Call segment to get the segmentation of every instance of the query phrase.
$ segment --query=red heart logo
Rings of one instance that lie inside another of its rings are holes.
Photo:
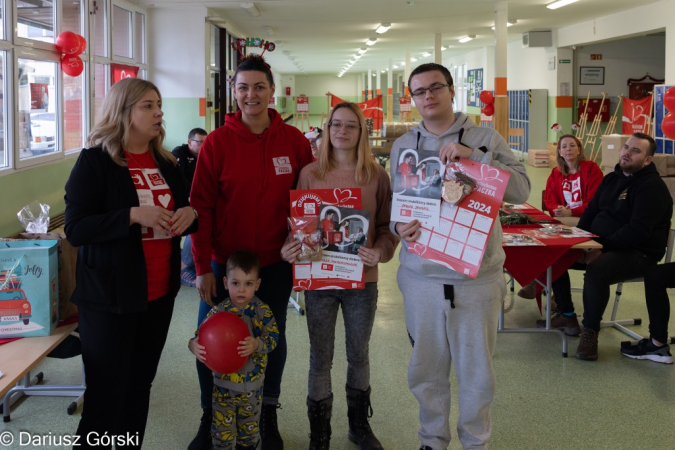
[[[426,252],[427,246],[418,242],[414,242],[409,248],[409,251],[416,254],[421,256],[422,255]]]
[[[341,189],[337,188],[339,189],[334,189],[334,195],[336,199],[336,204],[339,205],[345,202],[350,199],[354,199],[356,198],[352,196],[352,191],[349,189]]]
[[[298,282],[298,286],[294,287],[294,290],[308,290],[311,285],[311,280],[309,279],[305,279],[303,280],[299,280]]]

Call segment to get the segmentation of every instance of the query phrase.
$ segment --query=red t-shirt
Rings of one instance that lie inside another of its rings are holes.
[[[130,174],[137,191],[140,206],[160,206],[170,211],[174,211],[174,201],[170,188],[161,174],[152,156],[151,150],[141,154],[130,154],[125,152]],[[164,235],[157,232],[154,228],[142,227],[141,233],[147,271],[148,297],[149,301],[155,300],[167,294],[171,287],[170,274],[171,246],[171,234]]]
[[[576,208],[582,206],[583,204],[581,185],[581,179],[580,172],[577,173],[563,176],[562,186],[563,196],[565,200],[566,206],[570,209]]]

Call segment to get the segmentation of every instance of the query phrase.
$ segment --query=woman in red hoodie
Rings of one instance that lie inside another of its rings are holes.
[[[581,142],[575,135],[565,134],[560,137],[557,145],[556,154],[557,167],[553,169],[547,181],[543,202],[550,214],[557,219],[568,225],[576,225],[579,218],[586,208],[601,182],[603,178],[603,173],[595,162],[586,160]],[[529,299],[536,298],[536,282],[533,282],[518,291],[518,296]]]
[[[226,115],[224,126],[216,129],[204,141],[198,161],[191,193],[191,204],[197,211],[204,226],[193,237],[193,252],[197,276],[197,288],[201,298],[198,320],[200,325],[211,307],[228,297],[223,280],[227,258],[236,250],[250,250],[260,258],[262,283],[257,295],[270,306],[279,327],[279,342],[274,352],[270,353],[265,377],[260,428],[263,448],[283,448],[283,442],[277,428],[276,412],[286,354],[285,324],[288,300],[292,287],[292,266],[281,259],[280,253],[287,234],[287,218],[290,214],[290,190],[295,188],[301,168],[313,161],[309,142],[297,128],[285,124],[279,114],[267,107],[276,90],[270,68],[261,57],[253,56],[243,61],[235,72],[231,85],[240,111]],[[189,446],[190,450],[210,448],[212,375],[205,365],[197,361],[201,393],[201,405],[204,411],[197,436]]]

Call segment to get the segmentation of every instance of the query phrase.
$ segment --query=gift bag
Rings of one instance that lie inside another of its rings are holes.
[[[58,240],[1,240],[0,245],[0,338],[51,335],[58,321]]]
[[[78,314],[77,305],[69,302],[76,285],[76,274],[77,248],[72,246],[66,238],[64,233],[54,232],[50,233],[22,233],[11,237],[10,239],[27,240],[54,240],[58,241],[57,252],[58,250],[58,268],[59,290],[58,295],[59,303],[58,310],[60,322]]]

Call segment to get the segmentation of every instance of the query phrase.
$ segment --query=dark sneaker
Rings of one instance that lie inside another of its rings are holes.
[[[536,295],[536,282],[534,281],[529,284],[523,287],[518,291],[517,295],[522,298],[527,299],[535,299]]]
[[[259,427],[261,438],[261,450],[283,450],[284,446],[282,438],[278,430],[277,415],[277,409],[282,407],[280,404],[263,404],[262,406]]]
[[[583,328],[579,345],[577,349],[576,356],[577,359],[585,360],[594,361],[598,359],[598,332],[587,328]]]
[[[578,336],[581,331],[579,323],[576,314],[569,317],[562,314],[556,311],[551,319],[551,328],[563,331],[565,335],[572,336]],[[546,323],[545,319],[541,319],[536,321],[537,326],[540,328],[546,328]]]
[[[621,351],[623,355],[635,359],[644,359],[666,364],[671,364],[675,361],[669,350],[669,345],[666,344],[659,347],[654,344],[650,338],[646,338],[641,340],[635,345],[622,346]]]

